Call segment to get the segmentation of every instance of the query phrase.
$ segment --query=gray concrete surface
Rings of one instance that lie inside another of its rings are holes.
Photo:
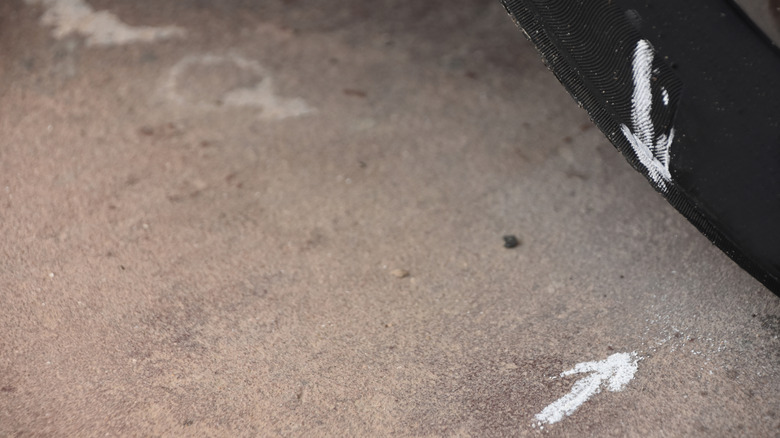
[[[652,190],[592,125],[543,65],[496,1],[220,1],[14,0],[0,4],[0,206],[0,436],[778,436],[780,301],[714,247]],[[573,389],[580,376],[558,377],[578,364],[632,351],[640,358],[633,378],[620,393],[603,389],[558,423],[541,425],[534,416]],[[502,235],[517,234],[523,244],[513,249],[502,248]]]
[[[780,47],[780,0],[734,0],[739,6],[767,36],[776,46]]]

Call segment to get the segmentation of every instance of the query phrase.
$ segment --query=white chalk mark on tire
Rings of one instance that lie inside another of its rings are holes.
[[[671,175],[669,169],[670,151],[674,136],[674,128],[670,130],[669,135],[661,134],[656,137],[651,114],[653,97],[651,88],[652,74],[652,64],[654,57],[654,50],[648,41],[640,40],[635,48],[632,66],[634,87],[632,99],[632,129],[622,123],[621,130],[630,144],[640,162],[646,168],[651,179],[663,190],[667,190],[667,183],[671,181]],[[668,95],[664,89],[663,101],[668,103]]]
[[[112,46],[139,42],[148,43],[163,39],[176,38],[185,36],[186,32],[183,28],[172,26],[157,27],[143,26],[131,26],[124,23],[113,14],[107,11],[96,11],[87,3],[83,0],[24,0],[28,4],[33,5],[38,4],[44,7],[45,11],[40,20],[43,25],[53,27],[52,35],[59,40],[72,34],[77,34],[85,37],[87,46]]]
[[[606,383],[609,392],[621,392],[633,378],[638,368],[637,362],[642,359],[634,352],[632,353],[617,353],[610,356],[606,360],[579,363],[573,368],[562,373],[560,377],[583,373],[592,373],[574,383],[570,392],[549,405],[534,418],[539,422],[533,426],[541,426],[545,423],[552,424],[559,422],[566,416],[572,415],[579,407],[593,396],[601,391],[602,386]]]
[[[302,98],[288,98],[278,95],[275,90],[271,76],[259,63],[234,54],[224,55],[206,55],[188,55],[172,67],[163,85],[163,94],[170,101],[184,107],[209,111],[223,110],[228,107],[253,109],[259,111],[258,118],[268,120],[278,120],[305,115],[316,111]],[[199,88],[204,88],[197,81],[206,81],[208,76],[213,76],[224,70],[236,71],[255,76],[251,83],[237,86],[218,92],[218,96],[205,96],[205,90],[200,94]],[[206,72],[200,77],[197,72],[204,68]],[[214,69],[209,73],[209,68]]]

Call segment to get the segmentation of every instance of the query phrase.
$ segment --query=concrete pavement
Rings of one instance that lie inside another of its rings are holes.
[[[219,1],[14,0],[0,4],[0,176],[0,436],[777,436],[780,425],[780,301],[714,247],[637,175],[562,89],[496,1],[341,1]],[[536,417],[547,407],[584,387],[578,382],[603,371],[606,379],[552,425]],[[615,393],[607,382],[620,368],[560,376],[579,364],[612,358],[626,358],[635,370]],[[504,249],[502,237],[513,233],[522,241],[515,249]]]

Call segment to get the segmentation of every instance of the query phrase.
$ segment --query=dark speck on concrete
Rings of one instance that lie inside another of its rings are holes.
[[[514,235],[507,235],[503,236],[504,243],[504,247],[509,249],[514,248],[520,245],[520,242],[518,238]]]
[[[350,89],[348,88],[343,90],[344,94],[348,96],[363,98],[367,97],[367,92],[363,90],[355,89]]]

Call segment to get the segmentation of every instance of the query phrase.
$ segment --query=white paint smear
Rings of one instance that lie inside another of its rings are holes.
[[[72,34],[77,34],[85,37],[87,46],[109,46],[126,44],[138,42],[152,42],[162,39],[182,37],[187,33],[184,29],[174,26],[157,27],[139,26],[131,26],[122,22],[113,14],[107,11],[96,11],[87,3],[83,0],[24,0],[28,4],[33,5],[38,4],[44,7],[45,11],[41,18],[41,23],[47,26],[53,26],[52,33],[55,38],[60,39]]]
[[[669,169],[670,150],[674,135],[674,129],[670,130],[669,136],[662,134],[656,137],[653,123],[651,118],[652,98],[651,82],[652,78],[652,64],[654,56],[654,50],[648,41],[640,39],[635,49],[632,63],[634,88],[632,99],[632,128],[628,128],[625,124],[621,125],[621,130],[631,145],[641,163],[647,168],[649,176],[661,189],[666,190],[667,182],[671,181],[671,175]],[[668,96],[664,95],[664,101],[668,102]]]
[[[242,88],[231,90],[224,95],[225,104],[230,106],[249,107],[258,107],[262,108],[261,118],[277,120],[304,115],[314,111],[303,99],[297,98],[284,98],[279,96],[274,92],[270,78],[266,78],[262,81],[251,88]]]
[[[573,369],[564,372],[559,376],[563,377],[583,373],[592,373],[577,381],[573,386],[570,392],[545,408],[542,412],[536,415],[535,419],[540,423],[555,424],[566,416],[572,415],[579,407],[594,395],[600,392],[602,386],[606,381],[608,390],[612,392],[620,392],[632,380],[638,368],[637,363],[641,358],[633,351],[632,353],[616,353],[601,361],[585,362],[577,364]]]
[[[226,55],[191,55],[184,58],[171,68],[167,79],[163,86],[163,92],[167,99],[185,107],[211,111],[222,110],[225,106],[230,107],[253,108],[260,111],[259,118],[267,120],[278,120],[305,115],[316,111],[306,101],[300,98],[288,98],[278,95],[275,90],[271,76],[258,62],[234,54]],[[186,97],[180,90],[196,88],[200,86],[197,82],[198,78],[187,78],[187,72],[203,67],[223,67],[242,70],[255,74],[259,79],[249,86],[237,87],[226,91],[217,98],[220,103],[192,96]]]

